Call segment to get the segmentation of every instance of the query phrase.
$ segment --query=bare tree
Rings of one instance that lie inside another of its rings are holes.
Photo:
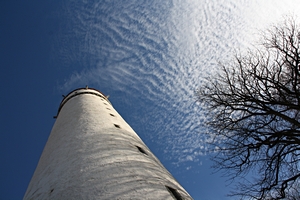
[[[232,63],[222,67],[218,74],[208,78],[206,84],[200,87],[197,93],[198,100],[209,114],[208,124],[214,137],[213,143],[217,151],[213,159],[215,163],[214,167],[221,170],[231,178],[239,177],[237,188],[231,195],[238,195],[242,198],[253,199],[300,199],[300,81],[300,31],[294,20],[287,20],[283,25],[274,27],[265,34],[262,45],[257,49],[249,51],[245,56],[237,55]]]

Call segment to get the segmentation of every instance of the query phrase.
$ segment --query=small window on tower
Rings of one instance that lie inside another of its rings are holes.
[[[114,117],[115,117],[115,115],[111,113],[109,114]]]
[[[148,155],[145,150],[138,146],[136,146],[138,150],[142,153],[146,155]]]
[[[170,193],[174,198],[174,199],[179,200],[183,200],[183,198],[177,190],[168,186],[165,186]]]
[[[107,103],[104,103],[104,105],[107,105]]]
[[[117,128],[120,128],[120,125],[116,124],[113,125]]]
[[[112,110],[110,108],[106,108],[108,110]]]

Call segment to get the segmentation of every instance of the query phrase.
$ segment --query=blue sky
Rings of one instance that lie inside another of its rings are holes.
[[[288,0],[283,3],[279,0],[249,1],[227,1],[191,0],[187,2],[177,1],[100,1],[75,1],[70,0],[56,1],[41,1],[33,0],[29,2],[15,0],[15,1],[0,1],[0,49],[1,81],[0,114],[1,124],[0,153],[1,165],[0,180],[1,186],[0,199],[21,199],[24,194],[55,120],[55,116],[62,96],[74,89],[88,85],[110,96],[110,100],[115,108],[139,135],[152,151],[183,186],[195,199],[224,199],[229,189],[226,185],[225,179],[218,174],[212,174],[211,163],[206,151],[206,140],[203,133],[207,131],[203,125],[206,118],[200,114],[201,109],[195,101],[194,92],[206,74],[214,73],[218,61],[228,61],[235,49],[245,49],[258,38],[255,33],[281,20],[284,14],[295,14],[300,8],[296,1]]]

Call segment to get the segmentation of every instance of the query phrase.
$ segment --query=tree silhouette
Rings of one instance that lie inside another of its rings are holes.
[[[255,50],[251,50],[245,55],[236,55],[234,61],[230,64],[221,66],[220,71],[212,77],[208,77],[206,83],[197,90],[197,98],[208,114],[208,124],[214,139],[212,143],[215,147],[216,153],[213,158],[216,169],[221,170],[232,179],[239,177],[236,189],[230,194],[249,199],[300,199],[300,96],[300,31],[295,20],[286,20],[283,24],[274,27],[265,33],[262,44]]]

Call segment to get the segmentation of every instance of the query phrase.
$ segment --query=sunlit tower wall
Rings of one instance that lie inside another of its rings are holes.
[[[41,156],[35,171],[25,194],[24,199],[107,199],[192,199],[182,186],[178,183],[168,171],[153,154],[140,138],[118,113],[113,107],[105,95],[98,90],[86,88],[81,88],[73,91],[64,97],[59,107],[55,123]]]

